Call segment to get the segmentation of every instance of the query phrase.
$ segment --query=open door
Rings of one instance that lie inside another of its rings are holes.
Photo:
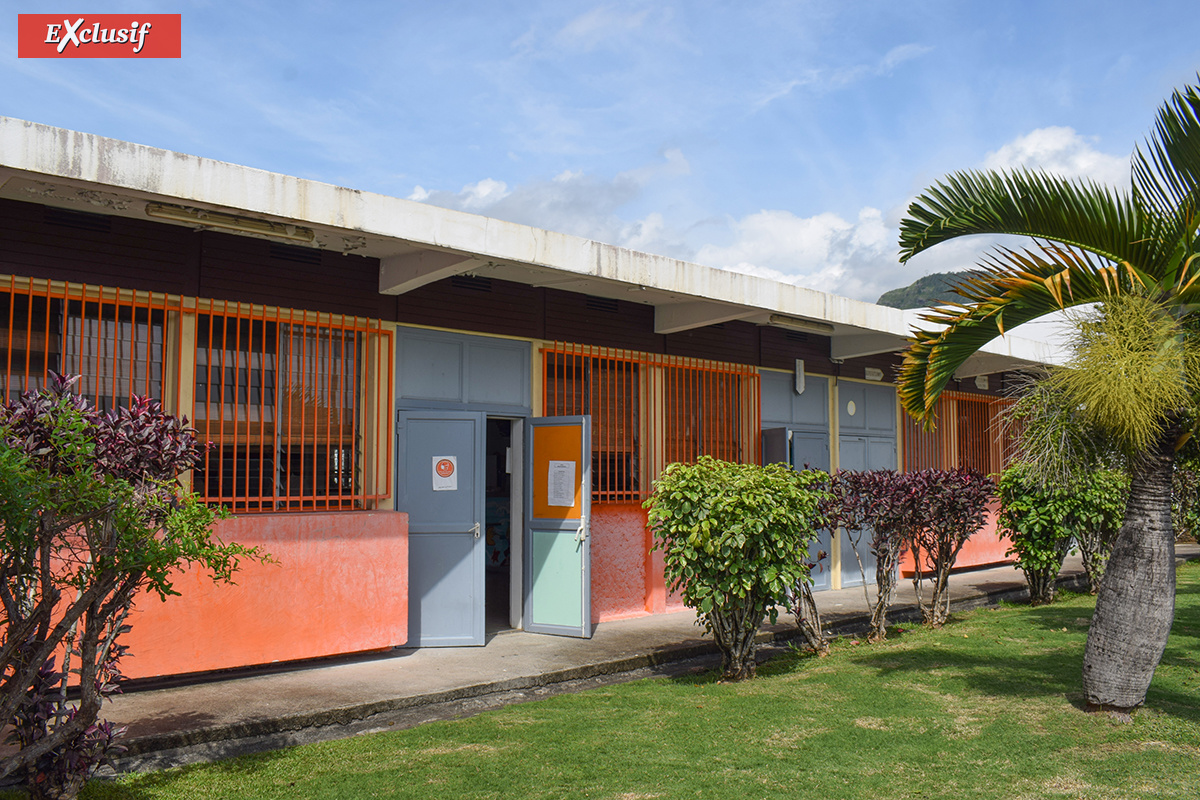
[[[409,513],[409,645],[418,647],[480,645],[485,643],[484,605],[486,541],[481,534],[484,517],[484,465],[485,414],[472,412],[400,411],[397,428],[397,509]]]
[[[531,418],[526,427],[525,470],[526,520],[524,534],[525,593],[524,604],[524,629],[533,632],[588,638],[592,635],[590,604],[590,539],[591,453],[589,416]]]

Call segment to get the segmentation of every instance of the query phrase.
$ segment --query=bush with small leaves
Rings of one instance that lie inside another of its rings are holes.
[[[723,654],[722,676],[726,681],[752,678],[756,672],[755,635],[765,619],[776,620],[779,606],[786,604],[789,592],[808,577],[807,549],[819,530],[826,526],[820,510],[829,476],[819,471],[798,472],[783,464],[763,466],[734,464],[705,456],[693,464],[670,464],[664,471],[645,504],[656,547],[664,553],[665,574],[671,588],[681,592],[686,606],[693,608]]]
[[[1096,591],[1122,519],[1128,488],[1128,476],[1119,470],[1098,469],[1086,474],[1079,474],[1068,484],[1047,485],[1033,478],[1019,462],[1005,470],[999,482],[1000,509],[999,524],[1012,543],[1007,555],[1015,556],[1029,586],[1031,603],[1035,605],[1053,603],[1057,576],[1073,544],[1079,545],[1091,591]]]
[[[857,551],[852,551],[863,579],[863,591],[871,617],[867,641],[878,642],[886,638],[887,614],[893,602],[898,578],[899,560],[913,535],[916,522],[918,486],[914,485],[912,474],[889,470],[857,471],[840,470],[834,474],[831,487],[833,502],[828,514],[833,526],[845,529],[852,540],[867,535],[869,548],[875,560],[875,601],[871,602],[866,571]]]

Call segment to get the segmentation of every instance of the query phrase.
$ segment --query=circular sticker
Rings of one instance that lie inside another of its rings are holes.
[[[437,463],[435,468],[438,475],[444,478],[450,477],[454,471],[454,463],[449,459],[440,459]]]

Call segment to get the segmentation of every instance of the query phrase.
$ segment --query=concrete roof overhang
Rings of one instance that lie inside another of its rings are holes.
[[[913,311],[902,311],[764,278],[653,255],[564,234],[411,201],[0,116],[0,197],[102,214],[147,219],[148,203],[191,209],[168,223],[222,230],[243,221],[239,234],[272,239],[298,232],[307,246],[380,259],[380,293],[398,295],[452,275],[467,274],[653,305],[657,333],[673,333],[733,320],[814,332],[831,337],[832,358],[844,360],[903,349],[918,318]],[[1056,349],[1049,343],[1009,335],[986,345],[957,375],[962,378],[1056,361]],[[204,221],[204,213],[217,213],[219,225]]]

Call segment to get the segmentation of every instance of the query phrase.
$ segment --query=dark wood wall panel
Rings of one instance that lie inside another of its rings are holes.
[[[557,290],[545,289],[545,338],[551,340],[628,349],[652,353],[664,353],[664,336],[654,333],[654,308],[650,305],[590,296]]]
[[[744,364],[757,364],[759,359],[759,326],[739,321],[732,321],[664,336],[666,354]]]
[[[829,361],[831,341],[829,337],[765,326],[761,326],[759,330],[760,342],[760,357],[757,365],[770,368],[790,370],[794,369],[795,359],[804,359],[806,371],[824,375],[836,375],[835,366]]]
[[[276,244],[268,241],[206,231],[203,235],[199,293],[203,297],[369,317],[379,317],[381,304],[378,288],[378,260],[308,248]]]
[[[491,279],[462,276],[436,282],[396,297],[388,297],[393,309],[389,318],[404,323],[434,326],[474,332],[543,339],[543,300],[545,290],[527,285]]]
[[[829,337],[735,321],[665,336],[654,333],[654,308],[649,305],[469,276],[446,279],[398,297],[378,294],[378,259],[284,245],[264,240],[143,220],[53,208],[34,203],[0,199],[0,273],[360,316],[474,332],[578,343],[792,370],[796,359],[803,359],[810,373],[862,379],[866,367],[882,368],[885,381],[893,381],[901,360],[899,354],[881,354],[834,365],[830,360]],[[1003,395],[1005,379],[995,374],[985,395]],[[970,378],[949,388],[978,392]]]
[[[196,242],[193,233],[186,229],[139,220],[62,210],[34,204],[0,199],[0,271],[21,276],[117,286],[122,288],[184,294],[195,288]]]
[[[898,353],[883,353],[845,361],[841,366],[837,373],[840,377],[861,379],[865,377],[865,368],[876,368],[883,371],[883,382],[892,383],[896,381],[898,371],[902,362],[902,356]]]

